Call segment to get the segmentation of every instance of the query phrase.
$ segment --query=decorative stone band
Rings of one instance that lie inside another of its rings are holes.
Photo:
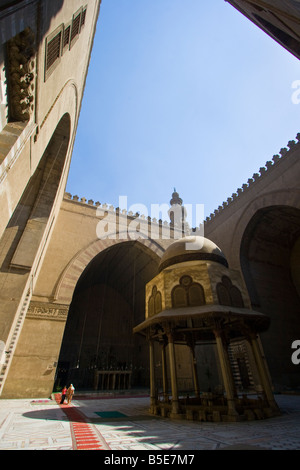
[[[33,319],[53,321],[59,321],[66,322],[69,308],[69,306],[60,304],[53,304],[41,302],[32,301],[29,306],[26,317],[28,319]]]

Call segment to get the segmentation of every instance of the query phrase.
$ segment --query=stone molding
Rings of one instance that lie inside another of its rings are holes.
[[[68,313],[69,307],[68,305],[48,303],[43,302],[31,301],[27,312],[26,319],[45,320],[66,322]]]

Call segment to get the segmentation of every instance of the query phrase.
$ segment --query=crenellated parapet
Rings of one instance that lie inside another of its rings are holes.
[[[222,213],[225,209],[229,207],[242,197],[259,182],[260,182],[267,176],[284,160],[285,160],[294,149],[300,145],[300,133],[298,133],[295,140],[288,141],[287,147],[282,148],[279,153],[273,156],[271,160],[267,161],[264,166],[260,168],[258,173],[254,173],[250,179],[239,188],[225,201],[207,217],[202,224],[195,228],[191,229],[187,227],[186,234],[190,233],[202,235],[205,224],[211,222],[218,215]],[[99,208],[106,212],[113,212],[119,215],[142,221],[146,221],[149,223],[157,224],[161,226],[171,227],[172,223],[140,214],[139,212],[133,213],[132,211],[122,210],[106,203],[102,204],[99,201],[95,202],[91,199],[87,200],[84,196],[80,198],[77,194],[72,196],[70,193],[65,193],[64,199],[71,200],[80,204],[98,209]]]
[[[87,199],[84,197],[80,197],[77,195],[73,195],[67,192],[63,195],[65,200],[70,200],[74,202],[78,203],[86,207],[90,207],[96,209],[103,209],[104,213],[108,212],[112,212],[117,215],[127,217],[131,219],[137,219],[141,221],[160,225],[165,226],[173,226],[170,222],[166,221],[162,221],[162,219],[158,219],[154,217],[146,216],[137,212],[135,213],[129,210],[123,209],[122,210],[118,207],[115,207],[106,203],[100,203],[99,201],[95,202],[91,199]]]
[[[64,201],[68,200],[74,202],[80,206],[87,208],[98,210],[98,214],[95,216],[100,218],[105,217],[109,213],[117,217],[123,217],[129,221],[134,220],[138,224],[148,224],[153,227],[157,226],[161,230],[170,230],[175,232],[173,233],[181,233],[186,236],[191,235],[203,235],[204,226],[203,222],[199,224],[199,226],[195,228],[191,228],[187,222],[185,222],[184,227],[180,228],[174,226],[172,222],[160,219],[135,212],[117,207],[115,207],[106,203],[94,202],[94,200],[79,196],[66,192],[64,196]]]
[[[272,157],[272,160],[266,162],[265,166],[259,168],[259,173],[254,173],[251,178],[248,179],[247,183],[243,184],[240,188],[223,202],[218,208],[205,219],[205,223],[209,223],[226,208],[230,206],[241,197],[256,185],[256,183],[260,182],[274,170],[294,149],[300,145],[300,133],[298,133],[296,137],[297,141],[293,140],[288,142],[287,147],[281,149],[280,152]]]

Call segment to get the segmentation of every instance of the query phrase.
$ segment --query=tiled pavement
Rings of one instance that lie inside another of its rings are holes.
[[[260,421],[233,423],[202,423],[165,419],[153,417],[148,414],[149,397],[141,397],[98,399],[74,399],[69,411],[52,400],[0,400],[0,450],[70,450],[79,449],[78,444],[83,438],[74,435],[74,428],[82,432],[79,426],[84,426],[90,434],[89,440],[95,443],[97,449],[134,451],[139,450],[157,451],[184,450],[189,451],[227,449],[247,449],[300,450],[300,396],[277,395],[276,400],[282,411],[282,416]]]

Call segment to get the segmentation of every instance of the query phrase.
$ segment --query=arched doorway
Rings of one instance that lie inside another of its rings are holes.
[[[133,334],[133,327],[144,319],[145,311],[145,285],[157,272],[160,257],[149,248],[137,241],[125,241],[112,246],[101,252],[89,263],[78,280],[71,303],[59,358],[57,381],[57,385],[63,385],[68,382],[73,382],[77,390],[100,390],[134,388],[147,387],[149,378],[149,358],[148,346],[143,338]],[[114,375],[109,373],[114,370]]]
[[[291,346],[293,341],[300,338],[300,277],[299,273],[300,255],[300,210],[289,206],[270,206],[257,211],[249,223],[243,235],[240,254],[241,260],[241,266],[252,304],[253,308],[270,316],[271,322],[269,330],[261,335],[263,345],[274,386],[276,391],[300,387],[299,372],[297,366],[292,363],[291,358],[292,353]]]

